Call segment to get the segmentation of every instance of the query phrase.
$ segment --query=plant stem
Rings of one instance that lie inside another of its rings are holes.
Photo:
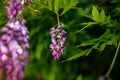
[[[86,26],[79,30],[74,33],[78,33],[91,26],[91,25],[98,24],[95,22],[89,22]]]
[[[112,70],[117,57],[120,45],[120,41],[119,43],[115,53],[114,57],[108,70],[106,74],[105,75],[106,79],[107,78],[111,77],[109,76]]]
[[[2,69],[0,69],[0,80],[5,80],[5,71],[2,67]]]
[[[59,15],[60,14],[56,13],[57,17],[58,26],[60,24]]]

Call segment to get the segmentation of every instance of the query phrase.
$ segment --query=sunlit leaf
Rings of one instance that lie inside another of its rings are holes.
[[[107,29],[104,34],[103,34],[98,38],[101,40],[102,40],[111,33],[109,29]]]
[[[113,35],[110,40],[107,41],[107,45],[113,45],[117,47],[118,42],[119,38],[119,36]]]
[[[110,15],[106,17],[106,22],[109,23],[111,22],[111,16]]]
[[[81,47],[88,46],[95,44],[96,43],[85,42],[87,43],[82,43],[81,45],[77,45],[77,47]]]
[[[119,36],[115,36],[111,39],[113,43],[113,45],[115,45],[117,47],[119,39]]]
[[[67,5],[67,0],[63,0],[63,5]]]
[[[93,5],[92,16],[94,21],[99,22],[100,16],[98,11],[96,7],[94,6]]]
[[[52,6],[52,0],[48,0],[48,6],[51,11],[52,9],[53,4]]]
[[[90,48],[90,50],[89,48],[86,54],[87,57],[93,49],[94,48]]]
[[[55,13],[59,14],[58,13],[59,10],[60,6],[59,8],[60,2],[60,0],[55,0],[54,7]]]
[[[105,49],[106,45],[106,43],[102,43],[99,48],[98,50],[101,52]]]
[[[102,10],[100,13],[100,17],[102,23],[103,22],[105,21],[105,13],[103,9]]]
[[[111,40],[108,40],[107,43],[107,45],[112,45],[113,44]]]
[[[80,53],[73,56],[61,62],[64,62],[76,59],[86,54],[89,50],[90,49],[86,49],[86,50],[80,52]]]
[[[69,5],[65,7],[61,14],[59,15],[62,15],[72,8],[73,7],[77,5],[78,3],[78,1],[76,0],[75,1],[71,1]]]
[[[94,49],[98,49],[99,45],[99,43],[97,43],[91,47]]]
[[[97,24],[96,22],[88,22],[86,26],[85,26],[81,29],[75,32],[76,33],[78,33],[82,31],[92,25]]]

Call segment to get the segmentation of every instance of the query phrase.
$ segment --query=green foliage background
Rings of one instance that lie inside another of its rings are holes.
[[[118,0],[34,0],[34,3],[30,5],[27,5],[22,14],[24,18],[27,22],[26,25],[28,28],[30,32],[30,41],[29,39],[30,44],[29,55],[30,53],[29,59],[29,63],[24,72],[24,80],[97,80],[98,77],[105,74],[107,71],[115,53],[118,43],[120,40],[120,1]],[[67,39],[65,45],[66,48],[64,53],[59,61],[54,61],[53,56],[52,56],[49,48],[50,40],[50,36],[49,32],[51,27],[55,26],[58,22],[57,21],[57,16],[58,14],[60,18],[60,22],[64,23],[65,24],[65,28],[64,28],[67,32]],[[5,10],[5,1],[3,0],[0,3],[0,29],[5,25],[8,20],[7,19],[7,14]],[[119,61],[120,55],[118,54],[117,60],[111,73],[111,79],[113,80],[117,80],[119,77],[120,68],[119,70],[120,65]]]

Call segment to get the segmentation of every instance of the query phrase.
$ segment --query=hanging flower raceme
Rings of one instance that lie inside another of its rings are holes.
[[[18,12],[23,10],[24,6],[22,0],[6,0],[8,6],[6,6],[6,8],[8,12],[8,18],[11,19],[15,18]]]
[[[25,25],[25,20],[23,19],[22,18],[20,14],[17,14],[22,11],[24,7],[23,2],[25,0],[7,0],[7,5],[8,17],[9,21],[8,22],[2,29],[3,34],[2,35],[0,38],[0,68],[5,68],[6,70],[6,80],[22,80],[23,78],[23,70],[25,66],[26,66],[28,61],[27,62],[28,55],[27,48],[29,48],[29,44],[28,42],[29,36],[29,32],[26,26]]]
[[[59,24],[55,29],[55,27],[51,28],[50,35],[51,33],[51,42],[50,47],[53,57],[54,55],[54,60],[59,60],[61,56],[64,52],[64,48],[65,49],[63,45],[65,43],[66,39],[65,35],[66,33],[63,29],[64,25],[63,24]]]
[[[27,64],[27,60],[26,59],[28,56],[28,51],[27,53],[26,48],[29,48],[28,37],[29,39],[28,33],[29,33],[27,29],[24,24],[24,20],[12,20],[14,21],[10,21],[2,28],[2,32],[5,33],[1,36],[0,41],[0,62],[2,62],[2,63],[1,67],[5,67],[6,68],[7,80],[14,80],[19,79],[17,80],[22,80],[23,76],[23,73],[22,73],[24,66],[28,65]]]

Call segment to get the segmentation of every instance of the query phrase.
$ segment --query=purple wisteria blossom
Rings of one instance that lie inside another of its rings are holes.
[[[24,8],[24,4],[27,3],[33,3],[33,0],[6,0],[8,6],[6,6],[6,10],[8,11],[8,18],[11,19],[15,18],[16,16],[17,14],[18,16],[18,12],[23,10]]]
[[[2,28],[2,32],[5,33],[1,36],[0,41],[0,62],[2,62],[1,67],[7,68],[6,69],[7,79],[5,80],[15,80],[17,79],[22,80],[23,76],[23,72],[22,72],[24,68],[27,64],[27,60],[26,59],[28,56],[28,51],[27,53],[26,48],[29,48],[28,37],[29,39],[28,33],[29,33],[27,29],[24,24],[24,20],[12,20],[14,21],[10,21]]]
[[[15,18],[16,14],[17,16],[18,11],[19,11],[23,10],[24,6],[22,0],[6,0],[8,6],[6,6],[6,8],[8,12],[8,18],[11,19]]]
[[[53,57],[54,55],[54,60],[59,60],[61,56],[64,52],[64,48],[65,49],[63,45],[65,43],[66,39],[65,35],[66,33],[63,29],[64,25],[63,24],[59,24],[55,29],[55,27],[51,28],[50,35],[51,33],[51,40],[50,49],[52,53]]]
[[[23,19],[22,18],[20,14],[18,13],[21,12],[24,8],[24,3],[23,1],[25,0],[6,0],[7,4],[6,8],[7,8],[8,13],[8,17],[9,21],[7,23],[2,29],[3,34],[2,35],[0,38],[0,69],[3,68],[5,68],[6,74],[6,80],[22,80],[23,78],[23,71],[24,67],[28,64],[27,57],[28,59],[28,53],[27,48],[29,48],[29,44],[28,42],[29,36],[29,32],[26,26],[25,25],[25,20]]]

